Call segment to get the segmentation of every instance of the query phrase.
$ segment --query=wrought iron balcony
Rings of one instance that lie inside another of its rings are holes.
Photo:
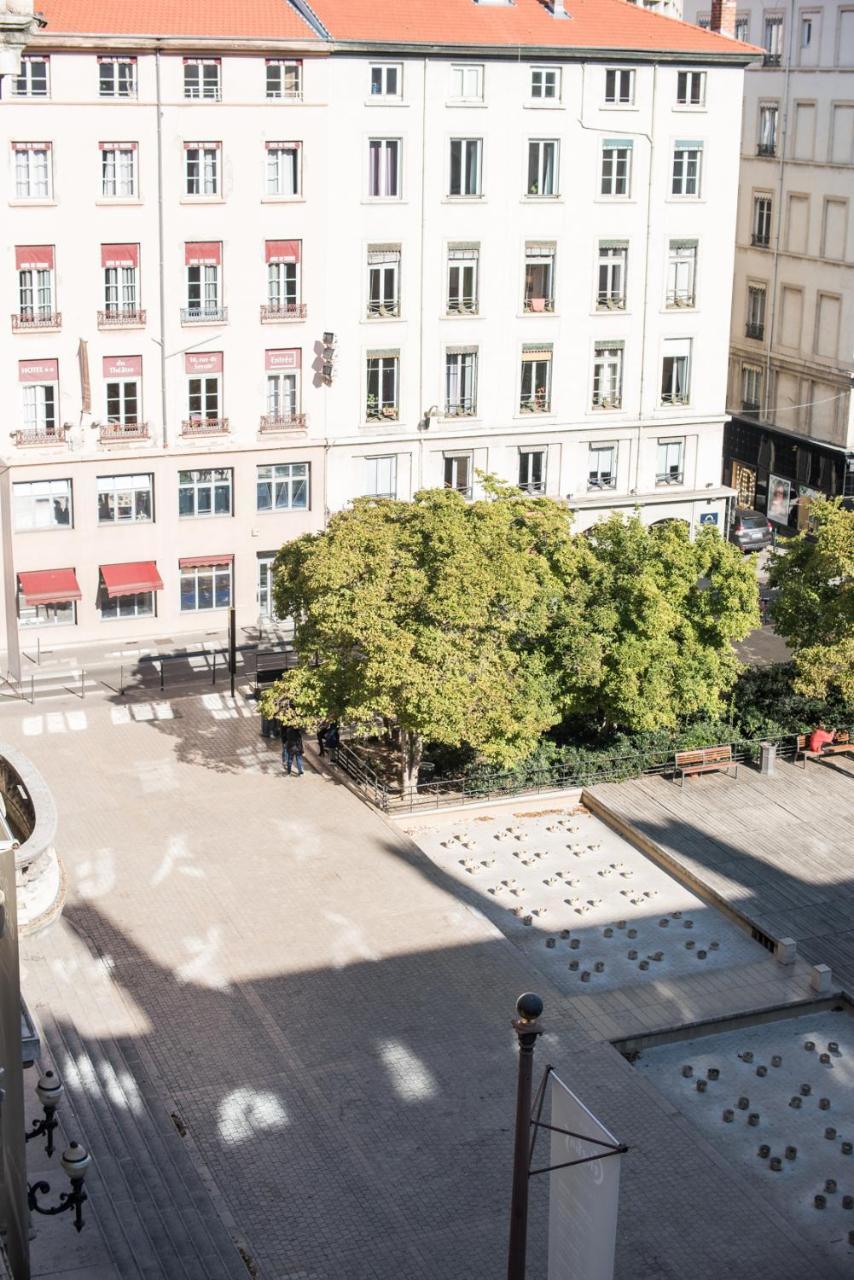
[[[773,157],[776,153],[776,144],[773,142],[760,142],[757,147],[757,155],[761,157]]]
[[[763,65],[768,66],[779,66],[781,62],[781,53],[777,52],[770,52],[766,51],[763,56]]]
[[[63,446],[67,444],[67,434],[71,427],[64,425],[56,428],[25,428],[14,431],[11,435],[15,445],[23,447],[50,447]]]
[[[678,391],[666,392],[663,391],[661,395],[661,404],[665,406],[674,405],[686,405],[690,402],[688,392],[682,392]]]
[[[181,427],[181,436],[186,437],[221,435],[229,433],[229,420],[225,418],[195,418],[188,420],[183,420]]]
[[[760,409],[760,403],[750,400],[743,400],[742,405],[742,412],[754,416],[758,416]]]
[[[263,433],[271,433],[302,429],[306,428],[306,415],[302,413],[286,413],[276,415],[263,415],[260,419],[259,431]]]
[[[606,489],[610,490],[616,488],[616,477],[608,473],[591,473],[588,479],[588,490],[602,490]]]
[[[149,424],[144,422],[136,423],[115,423],[99,424],[99,443],[114,443],[126,441],[137,441],[149,439]]]
[[[624,310],[626,305],[625,293],[612,292],[610,293],[603,292],[598,294],[597,301],[597,309],[602,310]]]
[[[656,475],[656,485],[662,486],[667,485],[679,485],[683,484],[683,473],[679,471],[677,472],[669,472]]]
[[[594,397],[592,409],[620,409],[622,406],[622,397],[618,394],[607,396]]]
[[[525,313],[535,313],[552,312],[554,309],[554,301],[553,297],[525,297],[523,301],[523,309]]]
[[[695,296],[693,292],[672,290],[667,292],[666,301],[667,308],[693,308],[695,305]]]
[[[461,314],[474,315],[478,314],[479,308],[479,304],[477,298],[465,298],[453,297],[448,299],[447,304],[447,314]]]
[[[541,393],[537,392],[533,396],[525,398],[520,401],[520,413],[527,414],[548,413],[551,407],[550,402],[550,397],[544,392]]]
[[[464,398],[454,402],[447,402],[445,406],[444,416],[449,418],[454,417],[471,417],[475,416],[476,410],[476,406],[472,398]]]
[[[20,311],[11,317],[13,331],[25,331],[56,329],[61,327],[62,317],[61,313],[44,311]]]
[[[770,233],[758,232],[753,232],[751,239],[751,244],[755,247],[769,247],[770,241]]]
[[[399,302],[395,301],[380,302],[372,300],[368,302],[367,311],[368,318],[399,318],[400,312]]]
[[[746,337],[754,339],[761,340],[764,336],[764,323],[759,323],[747,322],[745,328]]]
[[[119,309],[99,310],[97,319],[98,329],[109,329],[123,327],[140,327],[145,326],[147,317],[145,309],[123,308]]]
[[[213,323],[226,323],[228,318],[228,307],[203,306],[201,307],[190,307],[181,309],[181,321],[182,325]]]
[[[283,303],[281,304],[265,304],[260,307],[260,318],[262,323],[271,323],[285,321],[304,320],[308,311],[305,303]]]

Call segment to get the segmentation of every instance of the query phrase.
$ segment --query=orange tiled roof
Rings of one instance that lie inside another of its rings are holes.
[[[287,0],[36,0],[35,7],[46,18],[48,25],[41,38],[47,42],[53,34],[67,34],[214,38],[219,37],[287,39],[318,39],[318,35]]]

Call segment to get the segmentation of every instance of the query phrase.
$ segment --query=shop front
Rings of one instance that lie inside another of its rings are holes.
[[[779,429],[740,418],[734,418],[725,426],[723,483],[731,485],[737,494],[737,505],[761,511],[779,528],[796,532],[807,524],[810,501],[820,496],[849,498],[854,506],[854,452],[800,437]]]

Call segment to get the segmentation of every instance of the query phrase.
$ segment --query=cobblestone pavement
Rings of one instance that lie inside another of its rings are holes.
[[[620,990],[575,1000],[560,993],[531,957],[508,940],[485,913],[481,893],[430,862],[403,832],[370,812],[345,787],[310,767],[304,779],[283,778],[277,752],[258,738],[258,721],[243,701],[212,695],[151,704],[54,703],[50,709],[3,707],[2,736],[27,751],[54,791],[60,814],[59,849],[69,877],[69,901],[60,924],[23,944],[23,987],[70,1092],[64,1128],[93,1149],[92,1235],[77,1269],[40,1264],[41,1275],[94,1278],[246,1276],[233,1239],[260,1280],[485,1280],[504,1272],[515,1068],[510,1016],[517,993],[533,987],[544,996],[548,1031],[538,1051],[632,1149],[625,1162],[617,1270],[621,1280],[738,1278],[789,1280],[815,1272],[816,1253],[744,1176],[602,1038],[614,1027],[634,1025],[633,999]],[[544,1277],[545,1178],[535,1180],[531,1220],[530,1278]],[[680,1016],[667,991],[650,984],[658,1008],[635,1025]],[[60,1249],[59,1220],[35,1239],[34,1252]],[[713,1003],[720,973],[691,978]],[[797,998],[802,978],[794,976],[787,997]],[[819,1258],[822,1277],[836,1274]]]

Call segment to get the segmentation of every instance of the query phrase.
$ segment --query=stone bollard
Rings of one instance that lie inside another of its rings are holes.
[[[778,963],[787,967],[795,964],[797,949],[796,941],[787,937],[777,940],[774,951],[775,958]]]
[[[813,967],[810,979],[810,985],[815,992],[822,995],[829,994],[831,990],[832,978],[832,972],[829,966],[822,964],[818,964]]]

